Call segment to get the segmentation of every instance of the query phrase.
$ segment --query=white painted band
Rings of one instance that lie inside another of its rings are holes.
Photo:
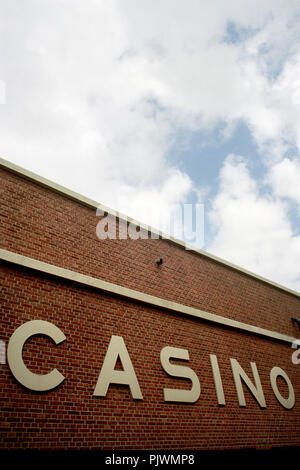
[[[0,248],[0,258],[5,261],[64,279],[88,286],[93,287],[102,291],[165,309],[186,315],[240,330],[289,343],[294,343],[297,339],[284,334],[269,330],[211,313],[144,293],[115,284],[106,281],[40,261],[6,250]]]

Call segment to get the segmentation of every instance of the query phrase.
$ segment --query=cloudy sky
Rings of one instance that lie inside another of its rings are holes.
[[[2,157],[146,223],[156,225],[158,209],[163,220],[177,204],[203,204],[205,217],[204,243],[200,248],[295,290],[300,290],[300,0],[0,0],[0,152]]]

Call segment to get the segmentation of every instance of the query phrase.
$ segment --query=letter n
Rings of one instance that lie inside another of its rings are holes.
[[[246,406],[245,398],[242,384],[242,380],[243,380],[261,407],[265,409],[266,404],[262,387],[260,379],[256,365],[254,362],[251,362],[251,367],[255,382],[255,386],[245,372],[236,359],[230,359],[234,379],[237,393],[239,402],[239,405],[243,407]]]

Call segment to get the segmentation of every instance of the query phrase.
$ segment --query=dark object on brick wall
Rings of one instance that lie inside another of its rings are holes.
[[[290,319],[292,320],[292,322],[296,323],[298,327],[299,331],[300,329],[300,318],[296,318],[294,317]]]

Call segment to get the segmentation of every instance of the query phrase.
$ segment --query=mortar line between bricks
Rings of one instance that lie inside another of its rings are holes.
[[[181,304],[128,288],[96,278],[77,272],[63,268],[3,249],[0,249],[0,258],[4,261],[61,278],[98,289],[102,291],[161,308],[171,311],[218,324],[277,340],[289,343],[293,343],[299,339],[287,335],[266,329],[211,313],[182,304]]]

